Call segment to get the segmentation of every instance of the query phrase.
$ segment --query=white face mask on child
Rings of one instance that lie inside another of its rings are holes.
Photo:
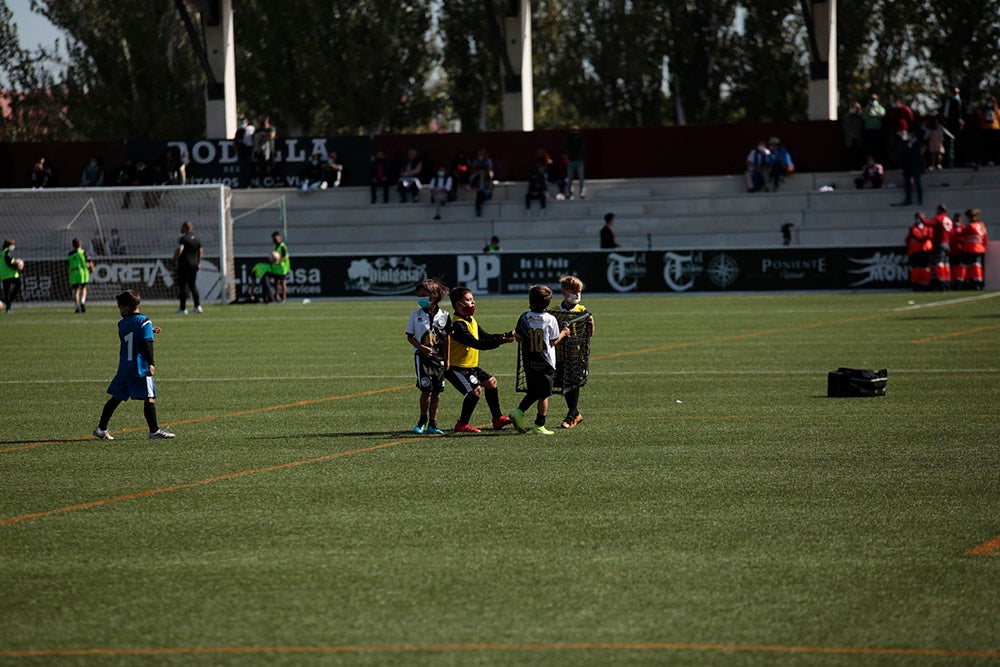
[[[571,305],[575,305],[579,303],[581,298],[580,293],[568,293],[565,298],[566,302]]]

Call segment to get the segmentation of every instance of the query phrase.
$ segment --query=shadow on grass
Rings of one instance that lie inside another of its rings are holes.
[[[448,430],[442,435],[419,435],[409,431],[398,432],[392,431],[319,433],[297,434],[289,434],[277,436],[260,436],[252,439],[259,440],[282,440],[302,438],[353,438],[358,437],[382,439],[412,439],[417,440],[446,438],[463,438],[474,439],[486,437],[509,435],[521,435],[515,431],[509,430],[484,430],[480,434],[457,433]]]

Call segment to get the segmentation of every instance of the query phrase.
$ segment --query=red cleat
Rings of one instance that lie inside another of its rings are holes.
[[[465,423],[457,422],[454,428],[454,432],[463,433],[481,433],[481,430],[475,427]]]
[[[499,430],[513,423],[511,418],[505,415],[502,415],[492,420],[492,426],[495,430]]]

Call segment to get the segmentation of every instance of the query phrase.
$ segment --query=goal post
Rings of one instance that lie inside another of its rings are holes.
[[[197,283],[203,302],[230,303],[235,297],[233,244],[232,193],[224,184],[182,186],[128,187],[0,190],[0,238],[16,240],[16,255],[27,263],[22,274],[22,299],[26,302],[72,302],[67,257],[72,248],[72,239],[78,238],[94,265],[88,290],[88,301],[113,301],[116,294],[125,289],[137,289],[145,300],[177,300],[173,254],[178,245],[181,224],[189,220],[203,245],[203,259]]]

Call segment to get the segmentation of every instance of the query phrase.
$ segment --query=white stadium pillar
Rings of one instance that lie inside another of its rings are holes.
[[[812,19],[817,50],[812,52],[808,96],[808,115],[811,120],[836,120],[838,116],[838,102],[837,55],[836,0],[812,0]]]
[[[531,48],[531,0],[509,0],[504,20],[504,32],[508,57],[513,70],[513,76],[503,72],[503,130],[534,131],[533,82]]]
[[[208,63],[217,82],[214,86],[210,83],[206,89],[206,137],[211,138],[229,138],[234,136],[236,131],[236,83],[234,36],[234,24],[232,6],[232,0],[218,0],[218,16],[202,22],[205,34],[205,41]]]

